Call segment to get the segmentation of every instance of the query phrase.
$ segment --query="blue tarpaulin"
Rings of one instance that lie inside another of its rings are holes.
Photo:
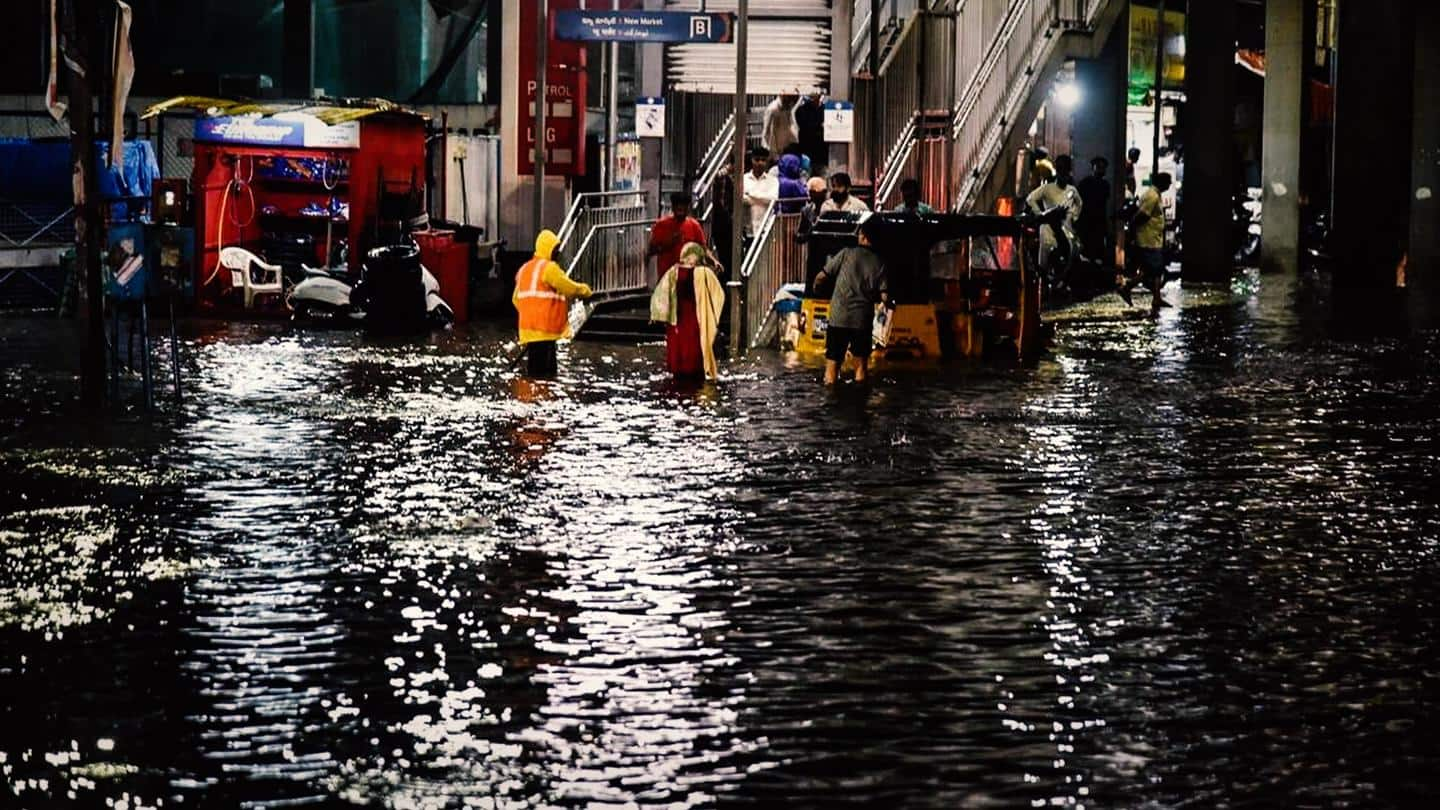
[[[40,202],[69,204],[73,198],[70,161],[70,142],[61,140],[0,139],[0,199],[16,202]],[[152,142],[142,140],[125,142],[123,170],[108,166],[108,142],[95,143],[99,189],[102,199],[149,198],[159,170]]]

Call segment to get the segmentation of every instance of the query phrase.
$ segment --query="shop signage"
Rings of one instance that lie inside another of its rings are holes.
[[[554,36],[559,40],[666,43],[726,43],[732,40],[734,13],[704,13],[653,11],[566,10],[557,12],[555,19]]]
[[[198,142],[223,143],[263,146],[345,149],[358,149],[360,140],[360,121],[352,121],[334,125],[327,125],[312,116],[298,116],[291,118],[251,116],[216,116],[195,119],[194,140]]]
[[[643,97],[636,100],[635,111],[635,118],[636,134],[640,137],[664,138],[665,134],[665,99],[656,97]]]
[[[1133,106],[1145,104],[1147,96],[1154,85],[1159,29],[1159,15],[1157,9],[1134,4],[1130,9],[1128,103]],[[1166,90],[1182,90],[1185,82],[1186,20],[1184,13],[1167,10],[1165,17],[1164,66],[1162,81]]]
[[[536,99],[538,88],[535,71],[535,45],[539,3],[521,3],[519,68],[518,73],[520,104],[517,172],[522,175],[533,174],[535,149],[541,143],[546,150],[546,175],[577,176],[586,174],[585,137],[585,117],[587,87],[585,46],[576,42],[556,41],[553,30],[547,46],[546,93],[546,132],[536,133]],[[549,8],[564,7],[575,8],[580,0],[550,0]]]
[[[825,141],[835,143],[851,143],[854,138],[854,105],[849,102],[832,100],[825,103],[823,110],[823,129]]]
[[[627,137],[621,136],[615,146],[615,163],[612,191],[633,191],[639,189],[641,180],[641,144],[634,136]]]

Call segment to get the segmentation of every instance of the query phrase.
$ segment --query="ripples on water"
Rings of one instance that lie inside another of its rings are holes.
[[[1343,343],[1306,330],[1281,294],[1246,287],[1196,295],[1157,323],[1084,319],[1062,326],[1054,354],[1031,369],[884,374],[871,388],[821,392],[815,370],[768,358],[734,365],[718,389],[679,391],[658,372],[659,350],[577,345],[553,384],[518,380],[499,331],[443,336],[422,344],[372,344],[355,335],[243,326],[191,338],[187,362],[192,394],[182,416],[157,422],[82,420],[50,404],[64,388],[31,352],[36,323],[6,326],[11,366],[0,378],[6,439],[0,449],[0,554],[0,774],[20,807],[122,800],[127,807],[356,802],[399,807],[889,803],[899,806],[1370,806],[1418,804],[1435,795],[1437,696],[1437,341]]]

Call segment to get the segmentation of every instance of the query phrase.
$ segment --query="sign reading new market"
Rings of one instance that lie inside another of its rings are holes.
[[[558,12],[555,19],[554,36],[558,40],[586,41],[672,43],[726,43],[732,40],[734,15],[729,13],[642,11],[567,10]]]

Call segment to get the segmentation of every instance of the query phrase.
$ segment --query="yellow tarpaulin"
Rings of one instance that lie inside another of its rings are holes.
[[[424,117],[419,114],[392,102],[381,99],[365,99],[353,105],[341,106],[330,104],[310,104],[295,102],[264,102],[240,101],[200,96],[180,96],[152,105],[140,116],[147,119],[175,109],[189,109],[206,116],[243,116],[248,115],[271,116],[283,113],[299,113],[314,117],[327,125],[334,125],[356,120],[378,113],[394,113]]]

